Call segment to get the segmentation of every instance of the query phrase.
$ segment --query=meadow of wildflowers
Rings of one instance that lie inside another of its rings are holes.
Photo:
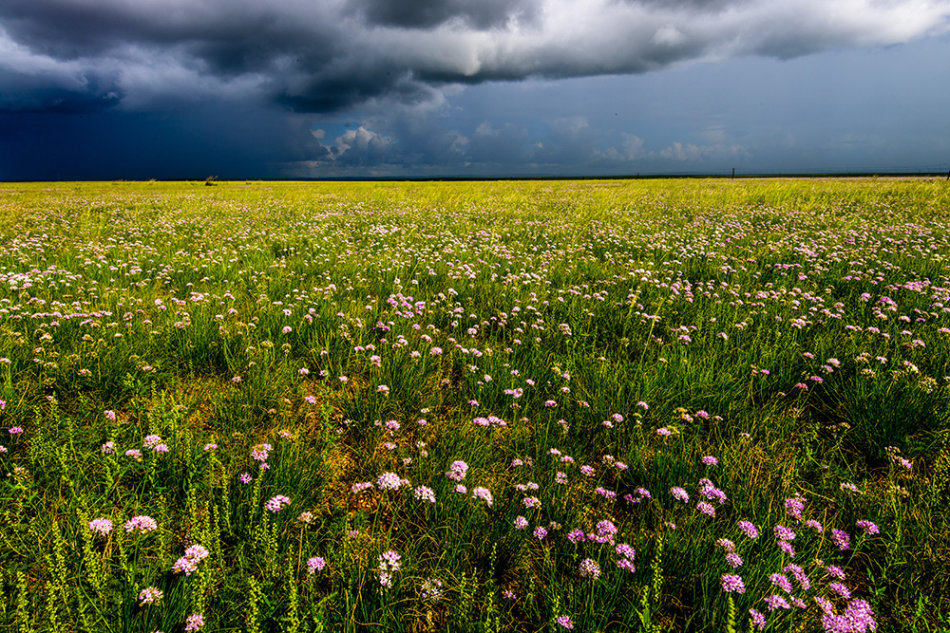
[[[938,179],[452,183],[134,183],[0,185],[0,631],[103,631],[798,631],[950,631],[950,186]]]

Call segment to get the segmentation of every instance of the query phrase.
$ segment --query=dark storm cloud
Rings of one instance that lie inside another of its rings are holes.
[[[396,2],[389,0],[361,0],[357,4],[370,25],[391,26],[406,28],[429,28],[454,20],[475,29],[485,29],[503,27],[510,19],[530,20],[535,17],[540,3],[536,0],[407,0]]]
[[[111,108],[121,101],[121,91],[114,78],[89,71],[84,72],[68,77],[60,77],[43,74],[31,76],[13,72],[0,68],[0,111],[21,112],[39,112],[84,113]]]
[[[946,0],[657,0],[594,0],[583,4],[570,0],[288,0],[268,2],[253,0],[97,0],[2,0],[0,8],[0,110],[81,110],[115,107],[147,109],[164,100],[200,100],[210,98],[279,103],[301,112],[331,112],[370,102],[420,103],[432,98],[447,84],[648,72],[686,61],[753,55],[789,58],[833,48],[901,43],[946,29],[950,7]]]

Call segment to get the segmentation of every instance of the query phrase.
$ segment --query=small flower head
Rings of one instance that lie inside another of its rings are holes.
[[[791,607],[787,600],[779,594],[772,594],[764,599],[770,611],[773,611],[777,609],[782,609],[789,610]]]
[[[113,523],[111,520],[104,518],[98,518],[91,521],[88,527],[93,533],[105,536],[111,532],[113,528]]]
[[[290,499],[283,495],[276,495],[266,502],[265,507],[268,511],[274,513],[278,512],[288,505],[290,504]]]
[[[436,503],[435,493],[431,488],[424,486],[418,486],[413,490],[414,497],[418,500],[425,501],[432,504]]]
[[[721,576],[721,586],[723,591],[727,593],[745,593],[745,587],[744,582],[741,576],[732,574],[725,574]]]
[[[138,533],[145,534],[153,531],[157,529],[157,524],[154,519],[146,515],[140,515],[132,518],[124,524],[124,528],[127,533]]]
[[[581,577],[596,579],[600,577],[601,573],[601,569],[597,562],[589,558],[582,560],[579,566],[579,573]]]
[[[260,462],[265,462],[269,455],[269,451],[273,450],[272,445],[265,443],[253,445],[251,453],[251,458]]]
[[[462,481],[465,477],[469,466],[463,461],[457,460],[452,463],[448,472],[444,475],[451,480],[458,482]]]
[[[192,614],[187,617],[186,621],[186,625],[184,630],[189,633],[200,630],[205,624],[204,619],[202,614]]]
[[[794,531],[787,527],[782,525],[777,525],[774,529],[774,533],[776,537],[779,541],[790,541],[795,539],[796,535]]]
[[[477,487],[472,490],[473,497],[483,500],[490,507],[493,502],[493,498],[491,492],[487,488],[481,487]]]
[[[382,490],[398,490],[402,483],[402,479],[396,473],[390,472],[384,472],[377,477],[377,486]]]
[[[800,497],[794,497],[786,499],[784,503],[787,515],[791,518],[797,519],[801,519],[805,504],[803,499]]]
[[[157,603],[162,599],[164,595],[162,591],[156,587],[151,586],[142,590],[139,594],[138,598],[139,602],[139,606],[145,606]]]
[[[777,574],[771,574],[769,578],[772,584],[778,587],[787,593],[792,593],[793,589],[792,585],[790,581],[785,575],[776,573]]]
[[[832,529],[831,541],[838,546],[839,550],[844,551],[850,549],[850,536],[842,530],[836,529]]]
[[[318,571],[322,571],[326,566],[325,560],[321,557],[310,557],[307,561],[308,574],[313,574]]]
[[[763,631],[765,627],[766,621],[765,617],[762,613],[755,609],[750,609],[749,613],[751,620],[752,625],[759,631]]]

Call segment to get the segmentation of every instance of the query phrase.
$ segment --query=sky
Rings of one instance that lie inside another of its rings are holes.
[[[366,178],[605,176],[675,174],[896,172],[948,172],[950,168],[950,0],[182,0],[1,0],[0,5],[0,180]]]

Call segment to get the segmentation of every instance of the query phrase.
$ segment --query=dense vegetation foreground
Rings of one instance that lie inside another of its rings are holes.
[[[950,623],[950,186],[936,179],[476,183],[136,183],[0,185],[0,630],[6,631],[602,631],[946,631]]]

